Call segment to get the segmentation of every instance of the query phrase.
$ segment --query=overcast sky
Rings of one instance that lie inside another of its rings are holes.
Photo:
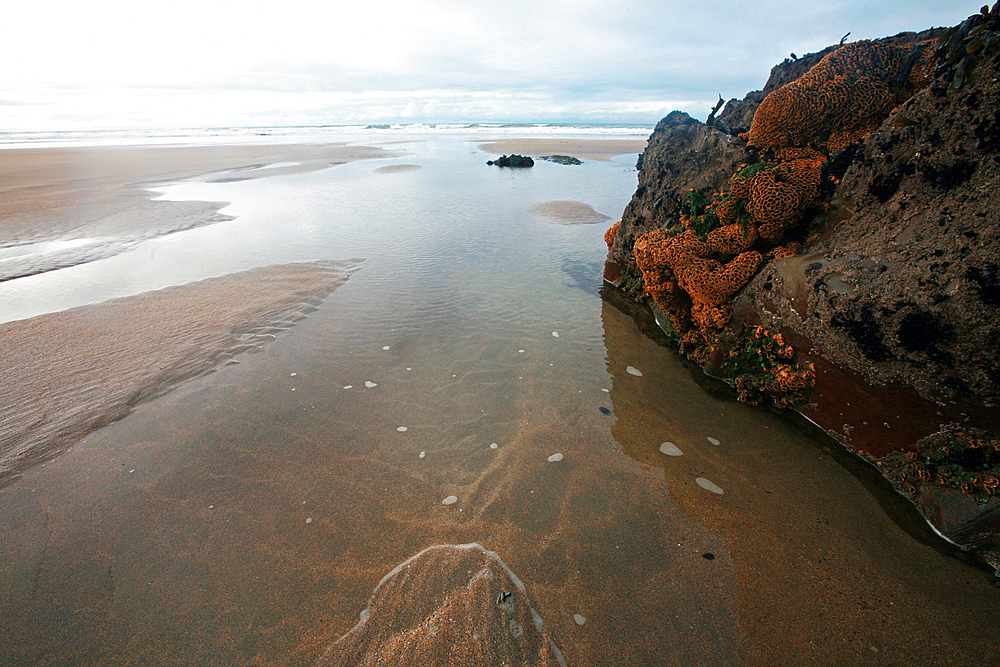
[[[137,0],[21,0],[4,8],[0,51],[0,131],[211,127],[392,122],[545,122],[654,123],[675,108],[704,120],[719,94],[728,99],[762,87],[772,66],[789,55],[818,51],[850,32],[850,41],[956,24],[980,8],[983,0],[783,0],[726,2],[711,0],[370,0],[348,4],[334,0],[173,0],[156,4]]]

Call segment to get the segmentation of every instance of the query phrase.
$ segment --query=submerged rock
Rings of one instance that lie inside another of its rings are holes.
[[[523,583],[494,552],[473,544],[432,546],[396,567],[380,581],[355,627],[333,644],[318,661],[318,667],[354,667],[382,665],[449,665],[453,666],[516,665],[556,667],[567,663],[544,629],[542,619],[531,606]]]

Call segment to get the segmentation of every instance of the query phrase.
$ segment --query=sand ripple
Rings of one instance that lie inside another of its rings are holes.
[[[301,320],[347,278],[347,267],[327,262],[309,262],[266,267],[98,304],[0,325],[0,345],[5,349],[0,365],[0,403],[6,407],[0,420],[0,485],[10,481],[13,475],[101,426],[126,416],[137,403],[165,393],[182,381],[205,374],[243,352],[254,351]]]

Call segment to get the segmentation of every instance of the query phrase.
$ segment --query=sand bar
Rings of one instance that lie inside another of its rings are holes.
[[[95,429],[126,416],[136,404],[167,392],[184,380],[203,375],[242,352],[253,351],[284,332],[316,308],[327,295],[346,280],[349,266],[325,262],[309,262],[263,267],[198,282],[0,325],[0,404],[5,407],[0,419],[0,486],[10,482],[17,473],[82,438]]]
[[[292,145],[153,146],[0,149],[0,249],[8,249],[0,259],[0,280],[7,280],[101,259],[129,249],[140,241],[232,218],[219,213],[225,202],[181,202],[152,200],[149,191],[142,189],[152,184],[183,180],[228,182],[314,171],[357,160],[394,157],[400,154],[372,147],[341,144]],[[65,245],[56,249],[33,245],[51,242]]]
[[[477,143],[478,148],[485,152],[497,155],[520,154],[535,157],[554,155],[568,155],[579,159],[609,162],[616,156],[640,153],[646,149],[647,140],[609,139],[605,140],[553,139],[513,138]]]

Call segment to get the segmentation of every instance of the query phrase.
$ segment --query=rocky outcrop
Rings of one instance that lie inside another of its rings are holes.
[[[1000,181],[1000,41],[989,36],[1000,30],[999,5],[947,33],[941,29],[837,46],[776,65],[766,87],[730,104],[707,125],[676,111],[658,123],[640,160],[639,186],[617,227],[609,231],[606,279],[648,303],[683,353],[733,386],[742,400],[790,406],[881,468],[896,488],[913,500],[937,530],[1000,565],[1000,501],[994,494],[1000,478],[1000,456],[979,454],[1000,450],[1000,423],[993,408],[1000,399],[1000,295],[1000,201],[993,195]]]

